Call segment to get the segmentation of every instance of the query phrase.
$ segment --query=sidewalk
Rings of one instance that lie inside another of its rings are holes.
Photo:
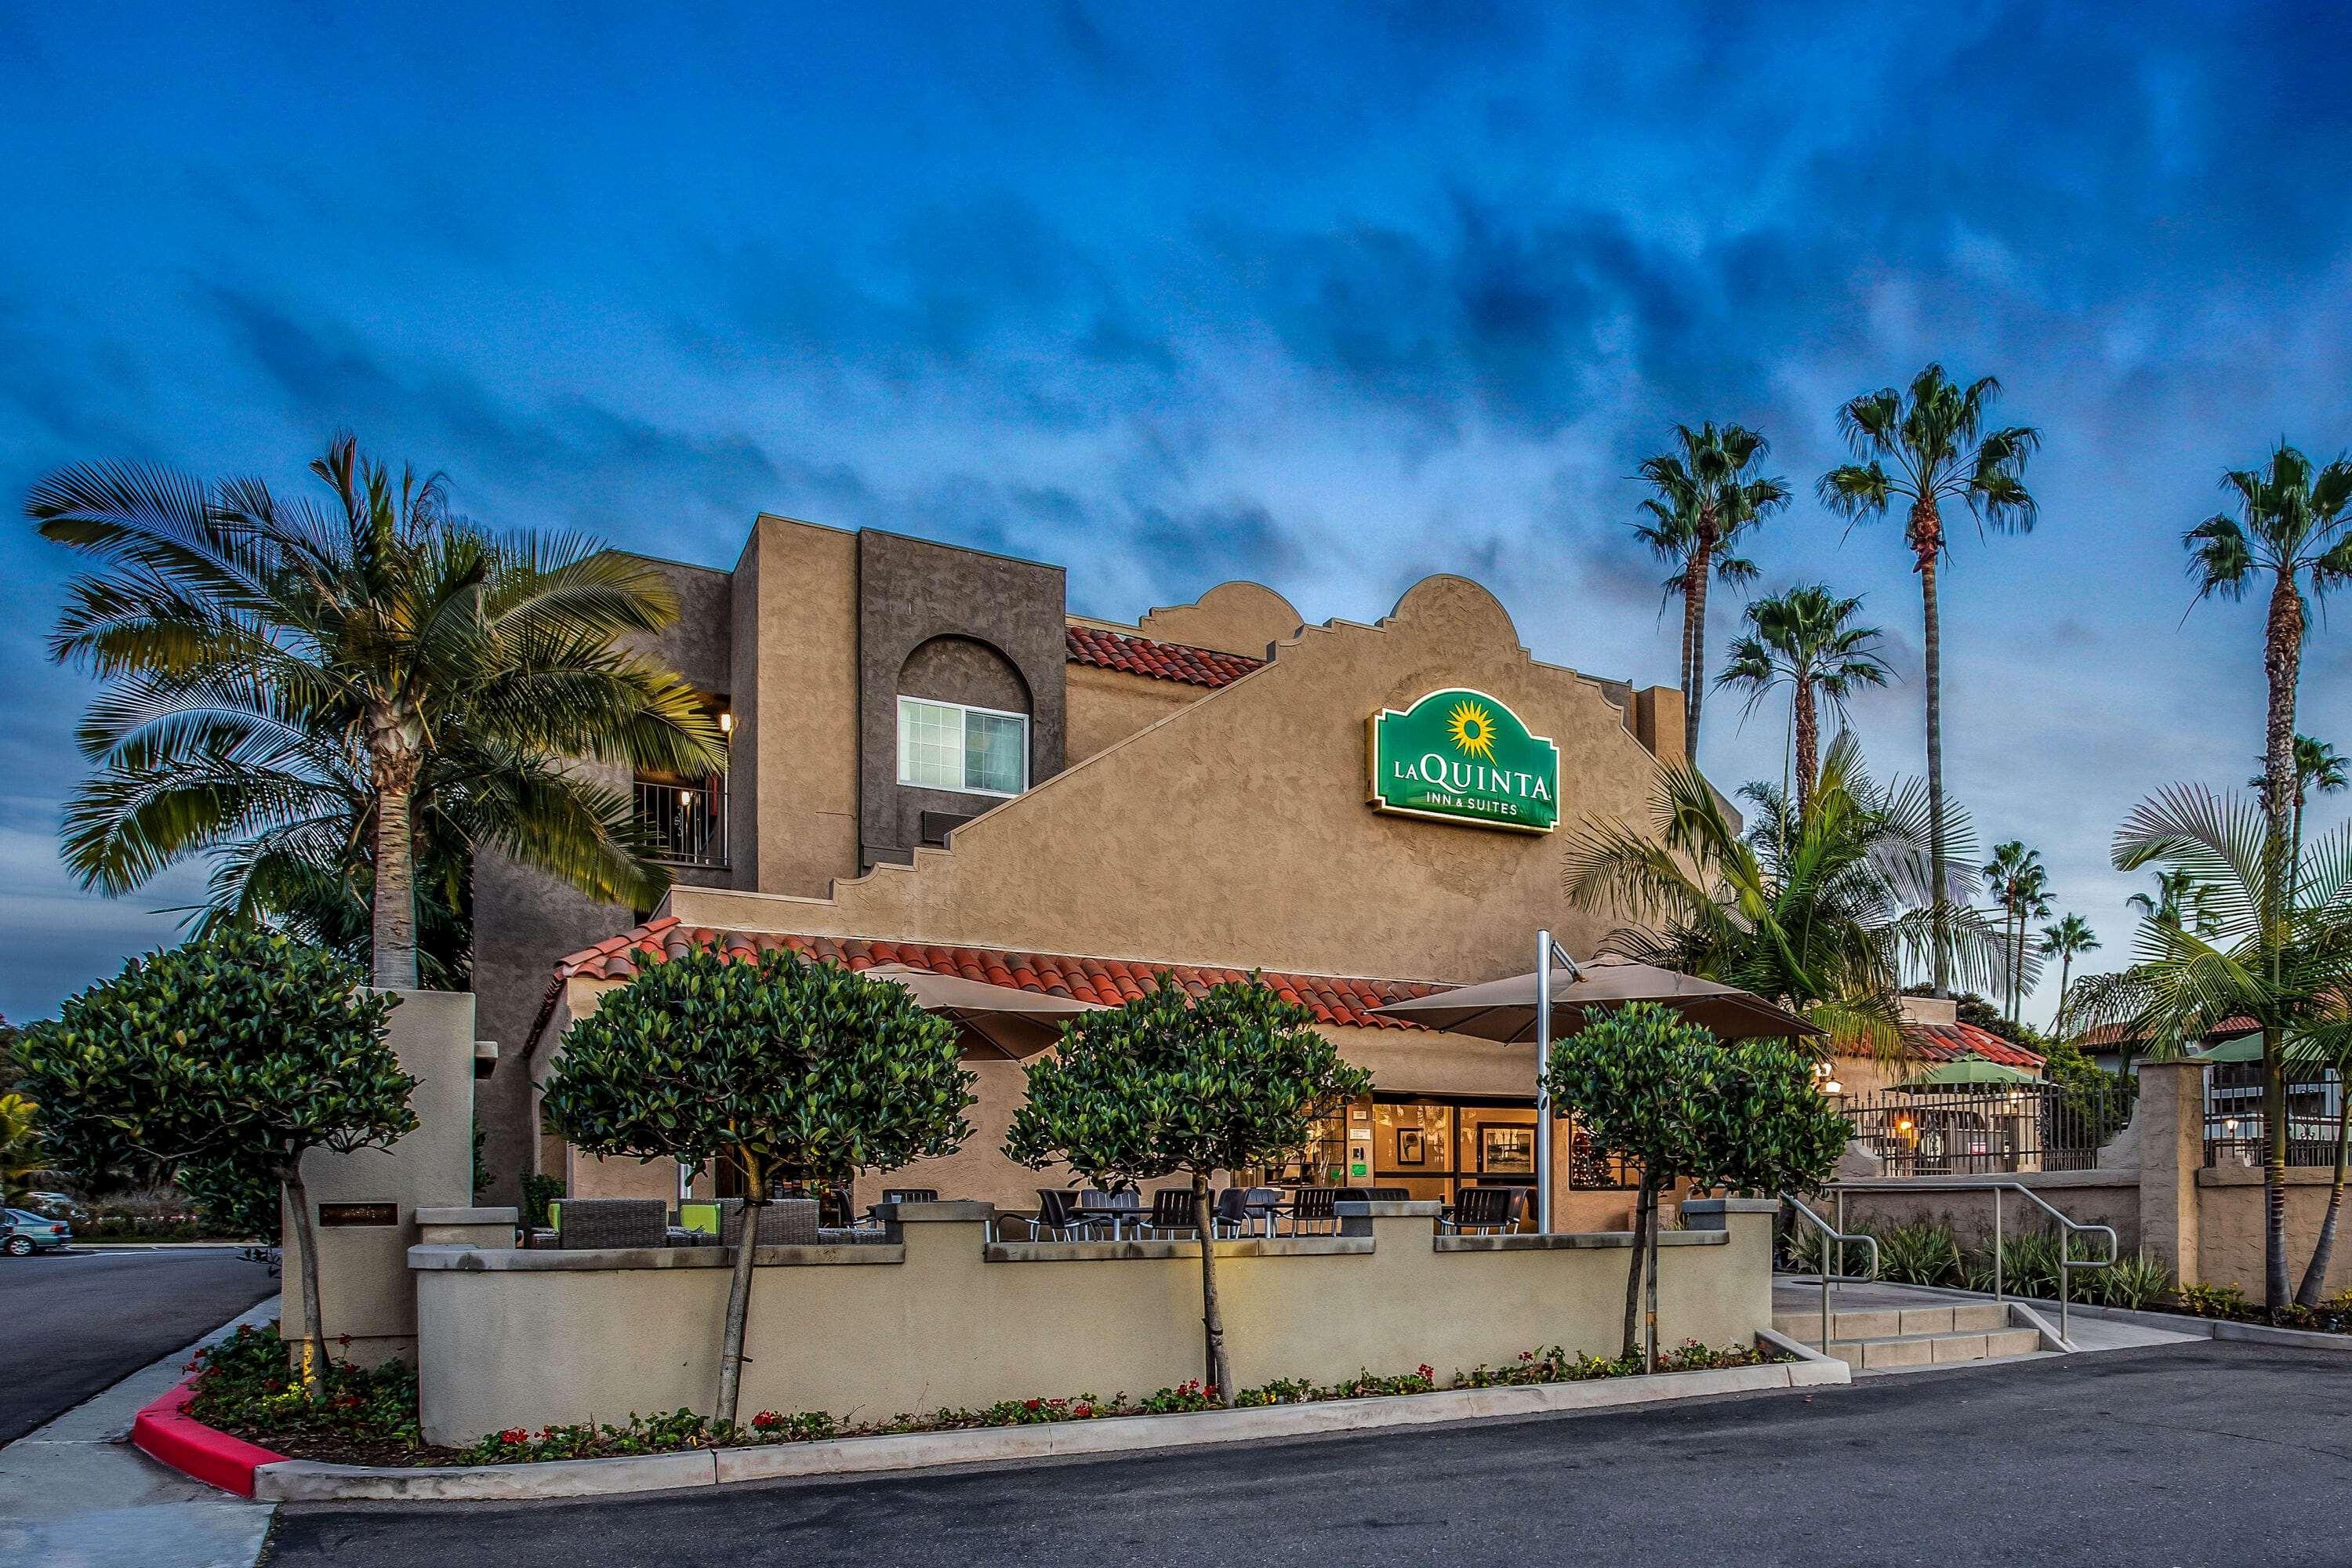
[[[131,1448],[125,1438],[136,1412],[180,1382],[194,1345],[152,1364],[0,1451],[0,1568],[116,1568],[135,1563],[144,1568],[253,1568],[274,1514],[271,1505],[251,1503],[179,1476]],[[244,1322],[268,1322],[277,1317],[279,1299],[273,1297],[196,1342],[209,1343]]]

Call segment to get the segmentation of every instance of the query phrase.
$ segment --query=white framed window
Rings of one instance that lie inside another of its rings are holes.
[[[898,699],[898,782],[903,785],[1002,796],[1022,794],[1028,784],[1028,716],[902,695]]]

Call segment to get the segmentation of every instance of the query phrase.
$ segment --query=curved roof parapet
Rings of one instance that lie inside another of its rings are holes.
[[[1234,579],[1212,587],[1191,605],[1155,607],[1139,619],[1137,631],[1147,637],[1264,659],[1274,644],[1293,639],[1304,625],[1299,614],[1285,596],[1268,586],[1251,581]]]
[[[1490,590],[1471,579],[1452,574],[1436,574],[1422,579],[1402,595],[1387,619],[1425,625],[1450,625],[1467,640],[1488,640],[1511,647],[1519,647],[1519,637],[1510,614]]]

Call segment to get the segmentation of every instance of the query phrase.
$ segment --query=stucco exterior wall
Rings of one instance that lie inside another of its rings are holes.
[[[951,850],[918,850],[912,868],[882,867],[815,901],[679,888],[664,907],[693,925],[839,935],[865,935],[1187,963],[1471,983],[1526,969],[1533,927],[1548,920],[1572,951],[1588,951],[1615,921],[1569,907],[1559,892],[1567,846],[1577,825],[1596,816],[1634,818],[1647,806],[1657,767],[1594,680],[1529,658],[1500,605],[1477,584],[1442,575],[1417,584],[1378,627],[1340,623],[1307,629],[1274,662],[960,828]],[[1432,689],[1460,685],[1491,693],[1561,749],[1561,832],[1538,837],[1375,814],[1367,805],[1366,721],[1384,707],[1402,709]]]
[[[1950,1224],[1965,1247],[1989,1245],[1993,1227],[1994,1199],[1990,1191],[1924,1191],[1897,1178],[1848,1188],[1843,1194],[1845,1221],[1880,1228],[1939,1220]],[[2110,1225],[2116,1230],[2121,1255],[2128,1258],[2141,1249],[2139,1173],[2130,1170],[2024,1173],[1990,1179],[2021,1183],[2076,1223]],[[2050,1228],[2049,1218],[2021,1196],[2005,1192],[2000,1200],[2001,1223],[2007,1235]],[[1831,1209],[1822,1209],[1824,1218],[1835,1218]]]
[[[404,1070],[419,1079],[409,1102],[420,1126],[388,1147],[340,1153],[318,1149],[304,1156],[301,1171],[314,1215],[322,1205],[394,1205],[394,1223],[388,1226],[320,1226],[318,1229],[323,1330],[331,1341],[351,1336],[336,1352],[363,1365],[416,1353],[415,1297],[408,1277],[406,1251],[418,1238],[416,1210],[462,1207],[471,1204],[474,997],[465,994],[398,990],[387,1033]],[[283,1320],[296,1334],[304,1316],[304,1274],[299,1232],[289,1207],[284,1223]]]
[[[1236,579],[1214,586],[1192,605],[1156,607],[1139,618],[1136,630],[1142,637],[1259,658],[1266,658],[1271,646],[1294,639],[1304,622],[1285,596],[1264,584]]]
[[[2237,1285],[2255,1302],[2262,1300],[2264,1272],[2264,1190],[2260,1168],[2221,1168],[2197,1170],[2194,1180],[2200,1210],[2198,1279],[2209,1285]],[[2326,1167],[2290,1167],[2286,1173],[2286,1249],[2290,1287],[2298,1286],[2312,1257],[2327,1205],[2334,1173]],[[2352,1288],[2352,1239],[2340,1238],[2323,1288],[2327,1294]]]
[[[897,1247],[764,1248],[751,1310],[743,1409],[821,1410],[860,1420],[1019,1397],[1152,1391],[1201,1374],[1199,1244],[988,1244],[983,1205],[910,1205]],[[1625,1237],[1432,1238],[1430,1205],[1374,1205],[1357,1237],[1219,1243],[1219,1278],[1235,1380],[1245,1388],[1282,1376],[1336,1382],[1361,1369],[1401,1373],[1426,1362],[1442,1376],[1539,1347],[1615,1353],[1629,1254]],[[422,1349],[421,1394],[426,1439],[465,1444],[491,1430],[710,1405],[730,1254],[719,1248],[594,1254],[420,1247],[414,1251]],[[1664,1236],[1659,1273],[1662,1342],[1746,1343],[1769,1321],[1770,1214],[1734,1205],[1700,1222],[1727,1227]]]
[[[782,893],[821,894],[833,878],[853,876],[858,868],[858,535],[764,514],[757,521],[735,574],[733,674],[736,728],[732,750],[730,848],[739,884]]]
[[[1213,689],[1070,663],[1066,668],[1069,763],[1076,764],[1211,695]]]

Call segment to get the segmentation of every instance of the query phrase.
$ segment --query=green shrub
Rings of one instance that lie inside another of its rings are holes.
[[[2173,1293],[2174,1301],[2179,1310],[2194,1316],[2224,1319],[2241,1316],[2248,1308],[2243,1289],[2234,1284],[2220,1286],[2200,1284],[2180,1286]]]
[[[530,1174],[522,1178],[523,1224],[533,1228],[545,1228],[551,1225],[550,1204],[565,1196],[565,1184],[562,1178],[542,1174]]]
[[[2096,1291],[2100,1304],[2139,1310],[2158,1300],[2171,1289],[2173,1282],[2170,1271],[2160,1260],[2144,1251],[2121,1258],[2109,1268],[2077,1273],[2077,1281]]]
[[[405,1448],[420,1447],[416,1381],[412,1368],[396,1358],[365,1370],[331,1357],[324,1366],[320,1398],[309,1398],[289,1364],[288,1347],[274,1324],[264,1329],[248,1325],[199,1352],[190,1365],[198,1374],[187,1414],[197,1421],[273,1447],[323,1441],[388,1443]]]
[[[1917,1222],[1875,1233],[1879,1246],[1881,1278],[1894,1282],[1929,1286],[1959,1284],[1962,1275],[1961,1249],[1952,1227],[1948,1222]]]

